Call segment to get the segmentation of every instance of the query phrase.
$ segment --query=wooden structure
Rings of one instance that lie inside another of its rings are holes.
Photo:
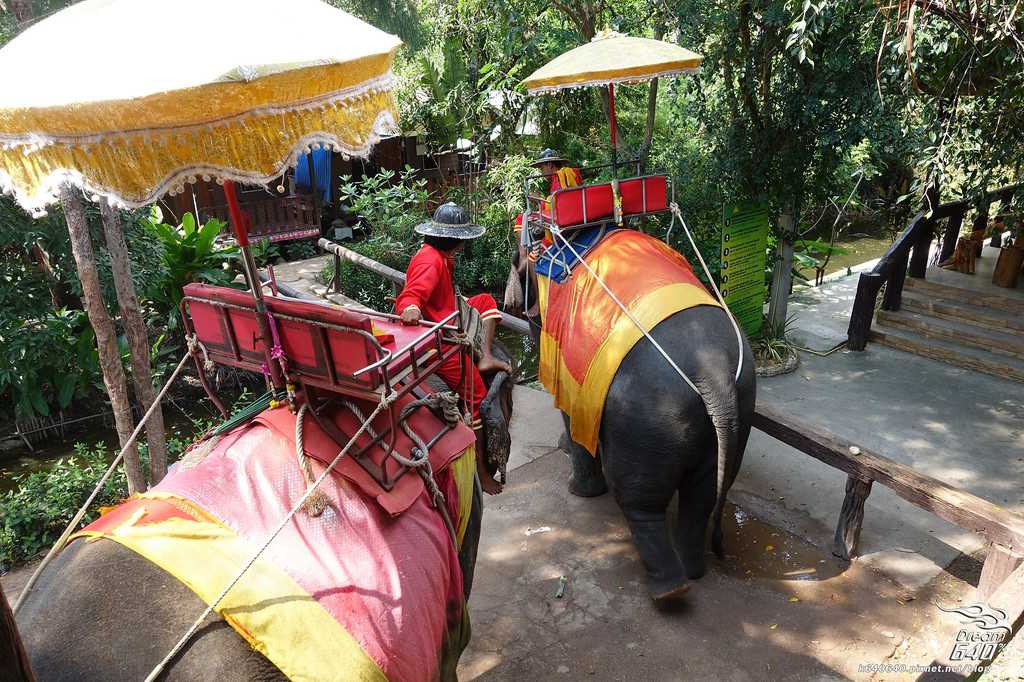
[[[754,427],[792,447],[848,474],[846,495],[838,522],[833,547],[833,554],[848,560],[856,556],[863,518],[864,504],[874,482],[886,486],[902,498],[966,530],[982,535],[989,541],[989,549],[978,593],[983,599],[993,592],[1024,557],[1024,516],[1001,508],[989,502],[843,439],[820,427],[785,415],[779,409],[759,406],[755,415]]]
[[[861,274],[848,328],[848,349],[859,351],[864,350],[870,335],[878,294],[885,287],[881,308],[887,311],[898,311],[901,306],[904,284],[907,277],[923,279],[927,268],[930,248],[938,230],[942,229],[943,239],[939,262],[944,261],[953,254],[963,222],[969,208],[977,207],[974,229],[984,228],[988,220],[988,206],[994,200],[1009,201],[1024,188],[1024,183],[990,190],[974,201],[964,199],[939,205],[929,214],[923,211],[914,216],[907,227],[879,260],[872,270]]]
[[[319,238],[321,233],[321,210],[310,194],[250,200],[242,205],[247,214],[250,240],[257,242],[267,239],[273,242],[280,242],[314,238]],[[204,222],[212,217],[230,225],[229,211],[227,205],[200,206],[200,221]]]
[[[328,227],[338,215],[338,203],[323,205],[314,194],[296,193],[290,195],[290,169],[280,180],[278,185],[267,188],[239,186],[238,198],[240,207],[249,217],[249,238],[256,242],[266,239],[275,242],[320,238],[323,227]],[[353,159],[337,153],[331,155],[331,176],[327,184],[336,189],[340,185],[342,176],[361,178],[383,170],[400,171],[407,165],[420,170],[428,160],[417,154],[416,136],[396,137],[383,139],[374,149],[370,159]],[[233,233],[227,202],[222,187],[213,182],[198,179],[186,192],[164,198],[164,205],[178,220],[186,212],[196,213],[200,223],[214,217],[226,223]],[[275,191],[283,187],[283,192]]]

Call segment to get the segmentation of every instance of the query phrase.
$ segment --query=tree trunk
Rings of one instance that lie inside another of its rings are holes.
[[[793,216],[790,209],[785,209],[779,219],[780,237],[772,281],[768,317],[768,323],[772,329],[782,330],[787,319],[788,305],[788,298],[792,283],[792,269],[795,233]]]
[[[127,443],[134,428],[125,375],[120,359],[114,325],[104,305],[101,287],[80,192],[69,185],[61,187],[61,201],[71,239],[72,251],[81,283],[86,310],[95,333],[104,383],[110,398],[120,442],[122,447]],[[133,445],[125,452],[124,467],[130,494],[144,491],[146,487],[137,449]]]
[[[123,323],[131,352],[132,373],[136,391],[136,397],[144,412],[148,410],[156,398],[149,357],[150,347],[146,328],[131,273],[131,267],[120,218],[116,210],[104,202],[100,206],[107,248],[111,259],[112,271]],[[155,485],[166,475],[166,441],[162,409],[158,406],[147,421],[146,428],[149,455],[150,484]]]
[[[650,148],[652,143],[656,113],[656,109],[659,79],[656,78],[650,81],[647,106],[647,114],[644,132],[640,154],[640,170],[641,174],[646,174]],[[663,39],[665,31],[665,25],[663,20],[659,20],[656,25],[654,33],[654,39],[659,41]]]
[[[13,15],[19,31],[24,28],[24,24],[34,19],[34,15],[31,0],[8,0],[10,5],[10,10]]]

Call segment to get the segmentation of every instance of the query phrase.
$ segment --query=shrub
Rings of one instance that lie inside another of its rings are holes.
[[[0,495],[0,568],[29,560],[50,547],[56,540],[95,487],[115,455],[106,445],[76,443],[73,455],[56,461],[50,469],[15,477],[17,488]],[[220,417],[190,418],[192,424],[181,431],[168,432],[167,447],[168,464],[177,461],[195,439],[220,423]],[[128,496],[126,479],[121,471],[117,471],[108,480],[84,518],[83,525],[99,517],[100,507],[116,505]],[[244,390],[235,400],[231,409],[235,410],[252,401],[252,395]],[[140,443],[138,447],[144,470],[148,470],[148,454],[146,444]]]
[[[0,500],[0,515],[3,519],[0,528],[0,564],[7,566],[30,559],[53,544],[91,492],[108,465],[106,448],[76,444],[74,456],[58,460],[49,471],[32,473],[18,478],[18,489],[6,492]],[[86,517],[88,523],[98,516],[99,507],[112,505],[127,496],[127,485],[123,475],[117,474],[110,478]]]
[[[101,380],[93,332],[82,310],[58,310],[45,313],[35,318],[23,319],[17,315],[0,314],[0,395],[10,395],[13,401],[15,415],[24,418],[40,415],[49,416],[54,408],[64,410],[77,398],[85,397]]]

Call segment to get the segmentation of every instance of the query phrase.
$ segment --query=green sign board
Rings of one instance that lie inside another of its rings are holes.
[[[767,239],[769,228],[768,212],[765,206],[751,203],[724,205],[721,253],[721,292],[728,306],[748,336],[756,334],[761,329],[765,287],[765,266]]]

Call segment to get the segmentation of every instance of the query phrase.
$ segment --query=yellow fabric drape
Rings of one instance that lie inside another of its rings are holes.
[[[383,672],[345,629],[286,573],[261,556],[217,606],[216,612],[256,649],[276,666],[291,680],[306,682],[344,681],[387,682]],[[117,542],[159,566],[192,590],[207,604],[211,603],[249,560],[256,548],[241,538],[232,530],[208,517],[198,520],[171,518],[155,523],[145,523],[141,513],[108,532],[82,531],[72,537],[101,537]]]

